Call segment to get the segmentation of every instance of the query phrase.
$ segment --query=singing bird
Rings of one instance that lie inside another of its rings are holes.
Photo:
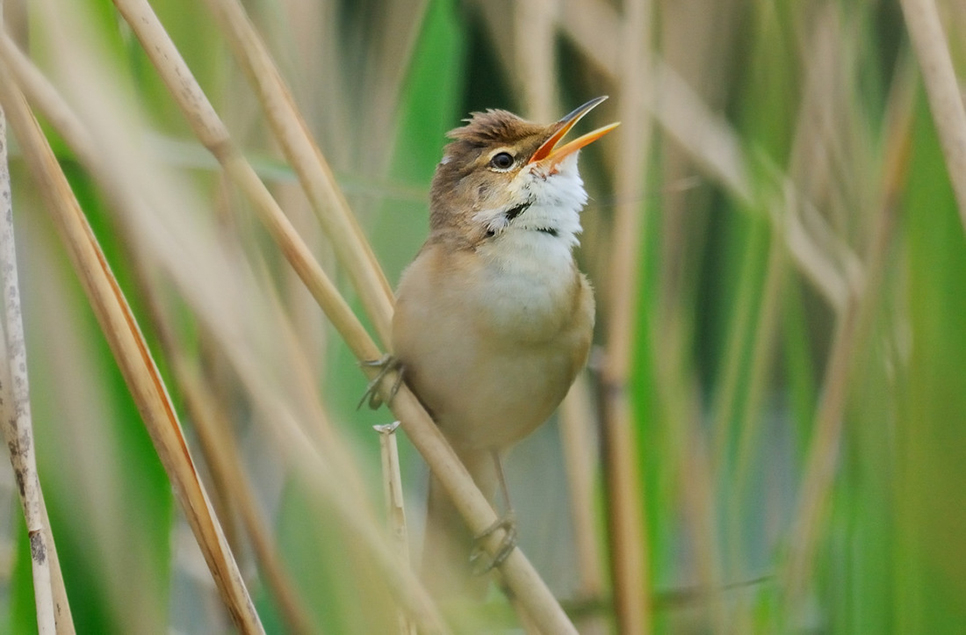
[[[581,229],[579,214],[588,199],[577,166],[577,151],[618,126],[616,122],[560,146],[561,140],[582,117],[607,98],[598,96],[549,126],[529,122],[503,109],[474,113],[464,126],[448,132],[449,139],[431,185],[430,236],[401,277],[392,327],[393,365],[422,402],[491,503],[502,485],[506,514],[502,524],[508,531],[501,559],[513,548],[513,518],[501,466],[501,455],[551,417],[586,361],[592,338],[595,306],[592,289],[572,257]],[[476,584],[468,580],[473,540],[443,488],[431,478],[422,569],[432,591],[451,597]]]

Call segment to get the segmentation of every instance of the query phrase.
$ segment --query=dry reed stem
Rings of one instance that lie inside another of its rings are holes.
[[[555,50],[554,39],[556,34],[555,15],[557,0],[521,0],[512,5],[512,29],[515,61],[511,68],[515,70],[514,76],[518,94],[522,95],[525,116],[535,121],[552,121],[557,110]]]
[[[287,405],[261,386],[258,368],[248,363],[244,368],[238,367],[243,383],[251,393],[265,426],[283,452],[284,459],[293,467],[302,479],[321,499],[332,503],[348,534],[353,535],[366,549],[382,572],[387,584],[423,633],[445,633],[449,632],[432,600],[412,571],[402,566],[397,555],[388,543],[383,532],[376,530],[376,520],[368,513],[368,508],[360,503],[358,495],[345,487],[340,475],[334,472],[330,461],[320,455],[295,419]]]
[[[41,487],[40,494],[40,500],[43,517],[43,524],[45,535],[45,542],[48,547],[47,556],[50,562],[52,592],[55,604],[56,635],[75,635],[76,631],[73,620],[65,584],[53,535],[46,505]]]
[[[18,487],[29,540],[38,630],[43,635],[56,633],[57,617],[61,606],[67,606],[67,597],[54,597],[49,552],[52,548],[36,463],[36,454],[31,415],[29,385],[14,236],[12,201],[7,153],[6,125],[3,111],[0,107],[0,286],[3,290],[4,317],[2,335],[0,401],[3,432]],[[0,0],[0,29],[3,25],[2,12],[3,4]]]
[[[647,102],[654,98],[651,74],[651,4],[646,0],[633,0],[625,4],[625,21],[620,32],[621,52],[619,71],[621,92],[618,107],[622,125],[615,179],[618,199],[611,242],[613,246],[609,267],[605,332],[606,352],[602,369],[603,442],[606,452],[603,464],[607,485],[611,570],[617,624],[620,632],[645,634],[650,632],[653,618],[650,600],[649,570],[644,507],[644,483],[640,473],[637,431],[628,388],[637,332],[637,312],[642,254],[645,243],[642,205],[639,197],[647,172],[648,157],[651,147],[651,124]]]
[[[721,524],[715,498],[716,482],[707,445],[707,438],[702,427],[700,401],[684,373],[686,369],[678,368],[677,373],[680,388],[688,391],[669,410],[678,416],[669,420],[686,427],[684,438],[686,442],[681,449],[681,491],[684,531],[688,536],[688,542],[694,553],[691,559],[691,566],[699,595],[704,596],[707,627],[710,632],[722,634],[733,632],[727,613],[722,591],[724,587],[719,529]]]
[[[497,515],[463,466],[445,438],[429,417],[413,393],[404,386],[390,404],[392,411],[400,420],[410,439],[426,460],[435,475],[447,490],[471,531],[479,535],[497,521]],[[518,547],[510,555],[500,567],[504,581],[542,632],[558,634],[576,633],[576,630],[544,582]],[[501,530],[490,535],[484,546],[490,554],[496,553],[504,536]]]
[[[0,337],[0,414],[2,418],[3,436],[9,452],[27,528],[38,632],[51,635],[56,632],[60,621],[57,616],[59,609],[59,601],[54,598],[52,573],[50,567],[52,549],[48,549],[46,545],[52,545],[45,506],[36,469],[32,430],[23,432],[15,406],[6,337]],[[2,113],[0,109],[0,155],[4,154],[4,138]],[[3,188],[4,168],[0,166],[0,192]]]
[[[244,633],[260,633],[264,632],[234,559],[231,554],[190,457],[178,421],[162,380],[127,303],[116,282],[51,150],[4,64],[1,98],[21,141],[25,160],[62,235],[75,268],[162,461],[227,607],[237,627]]]
[[[211,289],[201,291],[190,287],[197,278],[198,267],[188,272],[180,254],[163,254],[170,259],[163,262],[209,328],[213,337],[219,340],[243,383],[249,391],[265,420],[273,422],[268,428],[285,455],[292,459],[296,468],[324,499],[334,502],[344,523],[370,549],[390,583],[425,632],[447,632],[425,592],[412,574],[399,570],[398,563],[374,529],[375,521],[359,513],[360,501],[357,494],[348,494],[344,472],[337,478],[325,461],[315,451],[316,441],[308,438],[291,411],[291,407],[265,385],[260,361],[239,354],[226,320],[219,320],[217,306],[224,308],[233,304],[211,294]],[[31,92],[49,99],[42,104],[54,111],[51,121],[69,125],[58,130],[107,194],[113,206],[128,213],[128,222],[147,219],[151,213],[129,186],[135,180],[124,174],[124,166],[114,165],[110,169],[90,145],[92,137],[55,93],[44,93],[50,86],[45,83]],[[348,338],[363,342],[362,346],[378,354],[378,349],[343,301],[332,311],[344,311],[342,316],[350,321]],[[143,229],[146,234],[156,233],[157,226]],[[333,461],[345,469],[345,461]],[[33,73],[25,72],[21,75],[28,78]],[[185,232],[191,233],[191,227],[184,227]],[[6,53],[6,47],[0,47],[0,52]]]
[[[931,0],[901,0],[901,5],[909,34],[920,66],[932,114],[946,162],[948,173],[958,206],[961,220],[966,231],[966,109],[950,55],[946,38],[935,3]]]
[[[60,602],[66,602],[66,596],[55,599],[53,577],[50,564],[52,550],[46,547],[52,543],[48,519],[37,473],[32,449],[25,450],[33,444],[32,430],[24,434],[17,424],[18,419],[9,366],[8,347],[5,337],[0,337],[0,415],[2,422],[4,439],[9,451],[27,527],[38,632],[51,635],[65,631],[58,630],[62,618],[58,617]],[[4,136],[0,129],[0,137]]]
[[[389,424],[373,426],[379,434],[383,484],[391,541],[402,565],[406,567],[410,566],[409,542],[397,441],[395,433],[399,425],[398,421]],[[403,611],[398,618],[398,632],[402,635],[416,635],[416,629]]]
[[[56,91],[7,38],[0,42],[5,55],[13,62],[21,81],[29,86],[32,99],[42,105],[42,109],[69,142],[82,161],[91,171],[105,189],[116,206],[122,210],[138,204],[131,201],[130,190],[111,182],[110,178],[104,178],[104,174],[111,172],[101,160],[92,141],[92,137],[65,104]],[[275,592],[282,613],[293,632],[307,632],[309,621],[281,572],[264,530],[259,531],[260,521],[253,505],[246,505],[245,501],[251,499],[242,492],[233,491],[233,499],[241,503],[242,518],[265,572],[268,583]],[[192,384],[182,378],[186,394],[192,394]],[[311,417],[312,422],[325,421],[316,411]],[[212,463],[212,470],[218,470],[219,464]],[[179,360],[173,357],[173,363],[177,368]],[[196,405],[189,399],[189,406]]]
[[[589,377],[587,373],[580,373],[560,407],[560,431],[570,497],[570,505],[573,522],[578,579],[578,600],[588,600],[600,598],[604,593],[603,561],[596,529],[594,480],[599,453],[599,444],[594,426],[594,414]]]
[[[254,88],[267,119],[289,163],[296,172],[303,189],[333,247],[340,264],[345,268],[382,344],[388,348],[391,341],[390,326],[394,303],[393,293],[324,156],[315,143],[291,95],[264,45],[240,4],[235,0],[208,0],[209,7],[219,21],[240,65]]]

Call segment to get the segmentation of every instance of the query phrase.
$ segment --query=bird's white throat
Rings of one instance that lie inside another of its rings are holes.
[[[498,328],[515,331],[526,339],[537,338],[553,329],[557,317],[567,313],[560,308],[570,303],[577,271],[573,259],[573,248],[579,244],[578,236],[581,231],[580,212],[588,199],[573,156],[566,159],[552,175],[523,170],[513,184],[519,188],[518,200],[530,200],[526,209],[507,222],[505,214],[493,216],[490,220],[503,223],[497,234],[477,247],[477,252],[487,261],[488,281],[479,289],[483,303]]]
[[[518,249],[556,252],[558,247],[563,246],[567,253],[579,244],[578,236],[581,231],[580,214],[588,198],[577,168],[577,156],[575,152],[553,168],[538,164],[523,168],[508,186],[507,191],[509,196],[502,205],[483,209],[474,216],[475,220],[484,224],[493,239],[483,251],[500,253]]]

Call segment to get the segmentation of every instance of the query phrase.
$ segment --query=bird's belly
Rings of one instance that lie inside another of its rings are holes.
[[[472,318],[477,328],[491,337],[531,344],[548,341],[557,337],[573,317],[575,296],[580,291],[580,280],[569,255],[551,253],[545,259],[525,258],[507,258],[483,270],[479,276],[474,292],[469,297],[473,312]]]
[[[473,266],[438,267],[434,285],[422,270],[435,264],[431,253],[418,260],[403,276],[394,321],[394,353],[404,366],[406,380],[433,415],[440,428],[454,445],[466,449],[498,449],[516,443],[548,419],[565,395],[577,371],[585,363],[593,326],[593,303],[591,291],[570,260],[550,257],[541,264],[528,259],[507,261],[488,267],[476,260]]]
[[[407,367],[407,378],[428,407],[433,411],[437,424],[455,446],[467,449],[503,448],[519,441],[548,419],[565,395],[572,381],[573,358],[577,353],[570,347],[560,346],[560,342],[503,352],[493,351],[489,346],[468,342],[465,333],[460,341],[448,346],[438,341],[445,353],[422,358],[418,364]]]

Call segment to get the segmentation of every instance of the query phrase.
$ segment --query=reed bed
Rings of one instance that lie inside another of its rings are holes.
[[[261,2],[161,0],[4,0],[0,45],[0,201],[6,225],[0,229],[0,274],[3,278],[2,409],[12,468],[0,472],[0,633],[262,633],[565,632],[595,633],[960,632],[966,611],[966,257],[966,11],[955,1],[790,3],[624,0],[398,0]],[[578,258],[597,290],[598,313],[592,361],[553,420],[511,452],[507,468],[519,520],[520,546],[498,571],[500,583],[482,606],[438,606],[417,577],[427,465],[439,474],[472,529],[481,530],[497,518],[413,395],[404,388],[386,410],[355,408],[376,369],[361,364],[387,351],[395,282],[427,234],[428,185],[448,131],[470,112],[498,106],[546,122],[601,93],[611,95],[588,126],[623,121],[619,130],[585,150],[580,163],[590,196]]]

